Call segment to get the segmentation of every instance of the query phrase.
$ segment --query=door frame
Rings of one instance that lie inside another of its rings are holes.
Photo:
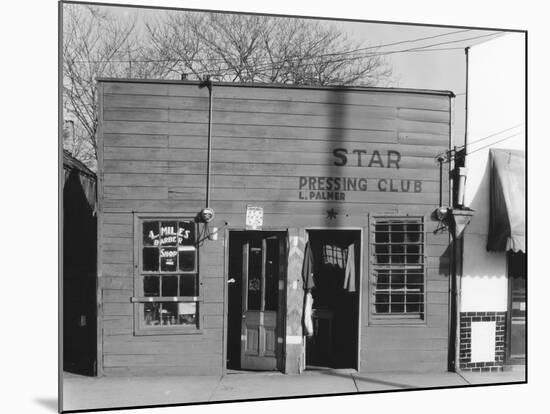
[[[512,280],[512,276],[510,272],[510,262],[511,258],[509,256],[510,252],[508,250],[505,254],[506,259],[507,291],[507,302],[506,321],[505,350],[504,365],[526,365],[527,361],[527,308],[525,312],[525,356],[514,358],[511,354],[512,322],[512,294],[513,296],[512,288],[513,284]],[[524,274],[525,281],[526,296],[525,298],[527,306],[527,258],[525,255],[525,269],[524,267],[525,275]]]
[[[288,239],[288,228],[282,227],[265,227],[260,230],[252,230],[241,227],[226,227],[224,231],[224,237],[223,241],[224,245],[224,265],[223,302],[222,361],[222,376],[227,375],[227,354],[228,330],[228,285],[227,281],[229,277],[229,244],[231,232],[278,232],[286,234],[284,241]],[[285,260],[284,264],[286,277],[283,279],[284,283],[283,289],[278,290],[284,292],[283,299],[278,301],[282,308],[278,310],[277,320],[278,326],[277,330],[281,335],[276,338],[282,337],[282,344],[277,340],[277,370],[281,372],[284,370],[284,352],[286,344],[286,295],[288,272],[288,246],[285,246]]]
[[[353,369],[360,373],[361,363],[361,344],[363,300],[363,292],[364,288],[363,282],[364,268],[365,270],[364,261],[366,256],[365,253],[365,249],[369,247],[364,245],[364,236],[367,231],[368,233],[368,227],[336,227],[316,226],[314,227],[306,227],[304,228],[306,236],[305,238],[305,242],[309,242],[309,231],[321,230],[324,231],[359,231],[359,240],[361,244],[360,249],[359,266],[358,291],[359,295],[358,300],[358,306],[357,313],[358,311],[357,332],[357,363],[355,368],[348,368]],[[304,341],[304,354],[305,356],[306,345]],[[366,287],[368,290],[368,282]],[[304,367],[306,362],[304,359]]]

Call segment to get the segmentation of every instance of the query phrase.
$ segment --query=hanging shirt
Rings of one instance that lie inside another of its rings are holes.
[[[347,257],[345,269],[345,273],[344,284],[343,288],[349,292],[356,292],[355,285],[355,270],[354,247],[354,243],[347,247]]]
[[[315,284],[313,279],[314,267],[314,258],[312,252],[311,247],[309,242],[307,242],[305,247],[304,256],[303,268],[302,269],[303,287],[305,291],[308,291],[315,287]]]
[[[312,312],[313,300],[311,292],[307,292],[305,298],[303,318],[304,332],[305,336],[309,337],[313,335],[314,331],[313,329]]]

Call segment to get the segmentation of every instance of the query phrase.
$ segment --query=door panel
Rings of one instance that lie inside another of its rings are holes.
[[[277,370],[277,339],[280,327],[278,323],[279,301],[279,282],[284,277],[285,273],[282,268],[281,251],[284,247],[284,239],[282,235],[274,235],[270,233],[259,233],[253,232],[243,244],[242,251],[243,262],[242,273],[242,290],[241,369],[260,370]]]
[[[526,285],[526,254],[521,252],[516,253],[508,252],[508,259],[509,294],[508,325],[508,333],[507,362],[511,364],[519,363],[520,364],[525,362],[526,350]]]

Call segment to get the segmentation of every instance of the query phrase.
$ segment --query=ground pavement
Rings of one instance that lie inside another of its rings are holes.
[[[301,375],[287,375],[280,373],[256,373],[246,372],[230,373],[222,377],[216,376],[202,376],[178,377],[174,376],[150,377],[108,377],[94,378],[65,373],[63,380],[63,411],[74,410],[157,405],[252,399],[288,396],[313,395],[320,394],[324,395],[422,388],[465,386],[478,384],[522,382],[526,379],[524,370],[507,371],[498,373],[454,373],[450,372],[436,373],[372,373],[366,374],[341,370],[307,371]]]

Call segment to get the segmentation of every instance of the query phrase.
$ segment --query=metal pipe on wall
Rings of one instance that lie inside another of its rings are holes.
[[[211,169],[211,158],[212,124],[212,118],[213,96],[213,85],[211,80],[209,76],[207,76],[204,82],[202,82],[199,86],[200,89],[207,87],[209,92],[209,106],[208,129],[207,157],[206,197],[206,207],[209,208],[210,198],[210,191]]]

